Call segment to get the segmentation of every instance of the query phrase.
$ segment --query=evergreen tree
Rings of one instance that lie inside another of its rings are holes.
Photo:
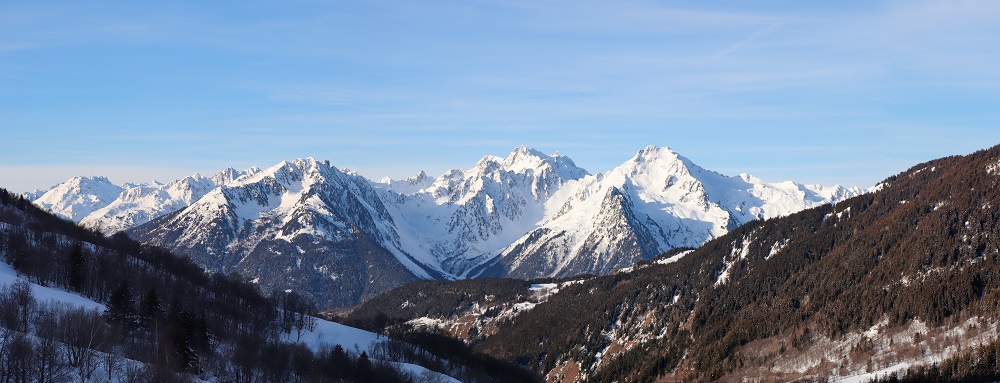
[[[68,286],[74,291],[80,291],[84,283],[85,272],[84,267],[86,260],[81,243],[80,242],[76,242],[68,256],[67,261],[67,276]]]
[[[173,340],[174,352],[178,357],[176,366],[178,371],[195,372],[199,372],[200,370],[198,355],[193,346],[193,341],[196,336],[196,322],[194,316],[186,311],[181,311],[173,322]]]
[[[373,377],[372,364],[366,352],[362,352],[358,358],[356,364],[355,377],[358,382],[366,382],[373,381]]]
[[[145,328],[149,328],[152,322],[158,319],[163,309],[159,296],[154,288],[150,288],[143,298],[138,311],[139,321],[140,325]]]
[[[346,373],[352,365],[352,361],[347,353],[340,344],[336,344],[329,354],[328,363],[324,364],[327,368],[326,374],[331,378],[338,379],[346,377]]]
[[[119,326],[127,332],[133,329],[136,325],[136,310],[131,289],[126,282],[122,282],[111,294],[107,306],[105,316],[110,323]]]

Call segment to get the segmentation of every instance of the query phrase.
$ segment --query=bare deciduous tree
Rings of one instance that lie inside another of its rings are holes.
[[[81,383],[88,382],[98,365],[97,354],[97,349],[101,348],[107,339],[107,329],[103,319],[97,311],[90,311],[80,308],[66,310],[60,317],[58,329],[59,339],[65,346],[66,358],[69,365],[76,371]]]

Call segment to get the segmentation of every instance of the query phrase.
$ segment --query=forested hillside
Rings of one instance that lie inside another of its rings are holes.
[[[410,382],[428,380],[451,381],[439,371],[464,377],[465,381],[497,381],[458,364],[444,364],[441,358],[408,343],[395,341],[372,345],[348,343],[336,346],[337,338],[327,338],[324,344],[296,342],[300,339],[316,338],[317,319],[311,316],[315,306],[292,292],[261,293],[254,283],[221,274],[207,274],[189,259],[177,257],[165,251],[135,243],[122,234],[108,238],[41,211],[25,199],[0,189],[0,259],[5,282],[0,284],[0,382],[66,382],[70,381],[161,382],[184,381],[241,382],[329,382],[352,381],[383,382]],[[39,291],[71,297],[70,303],[55,301]],[[410,363],[424,362],[440,372],[401,362]],[[323,321],[322,326],[343,326]]]
[[[501,324],[500,331],[473,339],[474,348],[546,374],[549,381],[738,381],[746,378],[769,380],[818,380],[895,371],[905,375],[905,366],[927,365],[969,351],[996,338],[1000,308],[1000,146],[963,156],[949,157],[920,164],[879,184],[878,190],[832,205],[826,205],[780,218],[750,222],[692,252],[667,255],[624,272],[560,286],[547,300]],[[445,314],[439,317],[445,325],[456,319]],[[410,313],[435,318],[435,313]]]

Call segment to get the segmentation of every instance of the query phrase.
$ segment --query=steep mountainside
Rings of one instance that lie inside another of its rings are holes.
[[[763,219],[786,215],[807,208],[838,201],[859,194],[861,190],[839,187],[826,188],[816,185],[803,185],[790,182],[771,184],[745,174],[729,177],[703,169],[669,149],[649,146],[622,165],[604,174],[585,178],[568,184],[549,200],[546,221],[502,251],[503,275],[530,278],[541,276],[569,276],[584,273],[603,275],[678,247],[698,246],[752,220]]]
[[[915,365],[930,364],[996,338],[1000,315],[1000,190],[1000,146],[962,157],[951,157],[920,164],[880,184],[877,191],[832,205],[826,204],[788,216],[750,222],[691,251],[668,254],[629,270],[562,286],[544,302],[501,322],[481,320],[486,311],[471,306],[454,313],[412,313],[380,298],[364,304],[379,308],[390,318],[436,324],[448,330],[460,329],[479,349],[546,374],[549,381],[668,381],[817,380],[852,377],[857,380]],[[438,289],[398,292],[384,297],[423,296],[432,302]],[[500,328],[486,332],[474,327],[487,323]],[[457,323],[475,323],[461,328]]]
[[[389,288],[419,279],[440,278],[441,272],[416,262],[401,249],[393,218],[382,203],[379,193],[367,179],[341,171],[325,162],[305,159],[280,164],[210,191],[189,207],[130,230],[130,235],[141,241],[169,246],[173,250],[190,255],[209,269],[238,272],[257,281],[266,289],[304,291],[318,299],[323,306],[344,305],[371,297]]]
[[[476,276],[483,265],[494,260],[500,251],[536,225],[546,215],[545,202],[567,182],[586,176],[588,172],[576,166],[568,157],[556,155],[550,156],[535,150],[519,147],[505,158],[486,156],[472,168],[464,171],[453,170],[440,177],[428,187],[413,194],[394,199],[403,229],[410,240],[406,249],[440,265],[444,271],[457,278]]]
[[[349,305],[416,279],[458,279],[483,276],[549,277],[584,273],[605,274],[679,246],[697,246],[751,220],[778,216],[859,194],[861,190],[800,185],[790,182],[770,184],[747,175],[728,177],[700,168],[667,148],[647,147],[626,163],[604,174],[591,175],[568,158],[519,147],[505,157],[487,156],[468,170],[452,170],[433,181],[422,172],[406,180],[375,182],[311,158],[284,162],[266,170],[226,171],[208,179],[197,175],[166,184],[128,187],[109,203],[106,198],[88,205],[83,223],[108,230],[126,229],[130,236],[188,254],[209,269],[240,272],[270,289],[292,289],[312,295],[325,306]],[[77,201],[73,190],[62,186],[46,194],[49,200],[65,191],[64,201]]]

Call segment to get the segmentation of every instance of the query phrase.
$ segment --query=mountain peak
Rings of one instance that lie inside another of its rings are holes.
[[[425,180],[429,179],[429,176],[422,170],[417,173],[417,174],[406,179],[404,181],[411,183],[419,182],[423,182]]]
[[[680,155],[668,147],[659,147],[654,145],[650,145],[637,152],[633,159],[634,161],[662,159],[675,160],[681,157]]]
[[[110,180],[106,177],[100,176],[78,176],[72,178],[66,182],[66,184],[73,185],[101,184],[112,184]]]
[[[685,157],[682,156],[668,147],[659,147],[654,145],[650,145],[639,151],[628,161],[611,172],[618,171],[631,176],[650,172],[662,176],[674,175],[678,176],[685,175],[690,175],[693,173],[700,173],[704,170]]]
[[[327,167],[332,168],[329,161],[319,161],[312,157],[306,157],[304,158],[298,158],[291,160],[284,160],[273,166],[260,172],[260,174],[267,174],[273,176],[281,174],[292,176],[301,176],[309,173],[313,173]],[[350,173],[349,169],[341,169],[345,173]]]
[[[218,185],[222,185],[227,184],[232,181],[239,177],[237,170],[231,167],[230,167],[218,172],[211,177],[211,180]]]
[[[186,182],[202,182],[210,179],[207,177],[198,172],[189,175],[177,181]]]
[[[78,176],[70,179],[54,187],[42,194],[35,200],[35,204],[52,213],[71,220],[78,221],[92,212],[105,206],[113,201],[125,188],[114,184],[108,178],[97,176],[82,177]]]
[[[66,188],[69,189],[77,189],[83,192],[94,191],[99,191],[102,189],[121,189],[121,187],[112,183],[108,178],[100,176],[78,176],[72,178],[61,184],[54,186],[51,190]]]
[[[737,223],[781,214],[824,201],[825,196],[846,194],[836,190],[812,192],[793,185],[776,191],[768,185],[748,185],[705,170],[666,147],[648,146],[634,153],[635,157],[602,176],[587,177],[588,173],[563,154],[551,155],[520,145],[504,156],[485,156],[475,167],[446,172],[434,181],[423,170],[404,180],[383,179],[379,184],[311,157],[285,160],[262,171],[256,167],[242,171],[227,168],[209,179],[196,175],[166,185],[140,188],[121,194],[109,187],[105,193],[89,193],[65,184],[58,200],[45,198],[34,202],[73,219],[87,216],[101,230],[124,230],[156,236],[167,246],[193,251],[220,264],[254,254],[275,254],[269,247],[292,243],[298,238],[324,238],[337,242],[360,232],[422,279],[427,269],[450,278],[478,275],[500,259],[532,259],[552,267],[543,274],[612,270],[639,257],[650,257],[675,246],[695,246],[720,235]],[[311,239],[300,248],[283,248],[291,258],[357,255],[351,249],[311,247]],[[102,177],[77,177],[76,184],[111,183]]]
[[[532,168],[536,169],[544,165],[549,156],[544,153],[534,149],[530,149],[523,146],[514,149],[503,161],[503,167],[510,170],[515,171],[523,170],[528,168]]]
[[[589,174],[587,171],[576,166],[574,162],[568,157],[557,154],[550,155],[535,149],[523,145],[514,149],[507,157],[503,159],[502,165],[504,169],[519,173],[523,173],[530,169],[536,172],[547,170],[556,173],[562,180],[571,180],[581,178]]]
[[[550,157],[544,153],[533,148],[528,148],[522,145],[513,150],[506,158],[507,160],[523,158],[530,157],[543,158]]]
[[[376,183],[387,185],[389,189],[402,194],[412,194],[416,192],[432,185],[435,180],[431,178],[422,170],[416,174],[403,180],[394,180],[390,177],[384,177]]]
[[[317,160],[313,157],[309,156],[304,158],[297,158],[292,162],[301,167],[313,167],[317,166],[321,164],[321,162]]]

